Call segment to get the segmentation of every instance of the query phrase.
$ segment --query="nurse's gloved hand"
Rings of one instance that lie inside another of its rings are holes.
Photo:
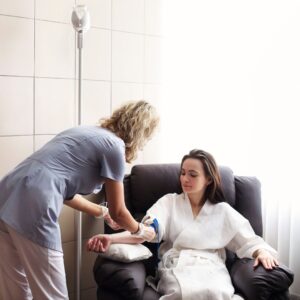
[[[123,228],[122,227],[112,219],[109,213],[104,216],[104,220],[107,225],[114,230],[118,230]]]
[[[142,220],[142,223],[149,226],[154,223],[154,218],[149,216],[148,216]]]
[[[155,238],[156,232],[155,234],[154,228],[147,225],[142,224],[144,223],[139,223],[139,229],[136,233],[132,233],[132,235],[143,239],[146,241],[150,242],[151,241]]]
[[[100,219],[106,217],[104,216],[108,215],[109,212],[106,201],[105,203],[101,204],[99,204],[99,209],[100,207],[99,211],[100,210],[98,215],[96,216],[95,217]]]

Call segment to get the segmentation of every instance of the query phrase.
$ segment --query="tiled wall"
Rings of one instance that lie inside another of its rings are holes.
[[[76,46],[76,36],[70,21],[73,6],[77,4],[86,4],[91,16],[91,28],[84,36],[82,71],[83,80],[82,85],[83,94],[82,101],[82,120],[84,124],[94,124],[99,118],[110,114],[113,109],[125,100],[145,98],[160,108],[161,102],[160,52],[162,41],[160,25],[161,5],[160,0],[29,0],[0,0],[0,166],[0,178],[22,160],[40,147],[60,131],[76,125],[77,107],[77,92],[78,52]],[[74,298],[75,235],[73,210],[65,207],[60,218],[67,276],[70,299]],[[92,299],[95,294],[95,284],[92,277],[92,266],[96,256],[83,251],[82,299]],[[136,162],[155,162],[159,158],[158,144],[159,134],[148,145]],[[93,234],[102,230],[102,223],[83,215],[83,235],[84,241]]]

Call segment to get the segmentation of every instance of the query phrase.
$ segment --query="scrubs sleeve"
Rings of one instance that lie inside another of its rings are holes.
[[[125,172],[125,152],[124,148],[120,145],[115,145],[117,146],[113,147],[104,153],[101,158],[100,176],[102,177],[111,179],[117,181],[123,181],[124,176]]]

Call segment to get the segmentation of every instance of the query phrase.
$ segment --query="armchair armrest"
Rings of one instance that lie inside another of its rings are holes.
[[[244,297],[248,300],[259,300],[278,299],[276,295],[280,296],[280,300],[289,299],[288,294],[288,289],[293,281],[294,275],[285,265],[281,265],[272,270],[267,270],[261,265],[254,269],[253,267],[254,261],[253,259],[238,259],[233,265],[230,272],[233,284],[237,291],[237,292],[241,292]]]
[[[142,261],[127,263],[118,262],[114,261],[98,256],[93,269],[95,281],[97,282],[100,294],[102,289],[106,291],[110,290],[119,295],[121,299],[142,299],[143,293],[144,293],[146,273],[144,265]]]

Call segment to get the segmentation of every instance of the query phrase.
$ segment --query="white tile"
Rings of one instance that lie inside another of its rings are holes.
[[[162,123],[164,120],[162,114],[162,109],[164,105],[163,92],[163,87],[158,84],[144,84],[144,99],[152,104],[156,109],[161,118],[160,123],[154,134],[152,138],[145,146],[143,150],[142,163],[164,163],[161,153],[163,144],[162,131],[161,133]]]
[[[95,28],[91,28],[89,31],[84,34],[83,42],[82,57],[82,78],[86,79],[101,80],[110,80],[111,76],[111,31],[107,30]]]
[[[26,135],[33,134],[33,78],[19,77],[0,77],[0,87],[1,85],[0,94],[0,135]]]
[[[131,164],[126,163],[125,172],[125,174],[130,174],[131,172],[131,168],[132,170],[133,165],[138,164],[134,162]]]
[[[162,147],[161,134],[159,130],[157,130],[154,134],[153,136],[147,143],[142,151],[142,162],[143,164],[154,163],[164,163],[163,159],[161,155]]]
[[[12,75],[29,76],[33,76],[34,60],[34,24],[33,20],[13,17],[0,16],[0,37],[1,41],[0,54],[0,75]]]
[[[138,100],[143,99],[143,85],[141,84],[129,83],[123,83],[113,82],[112,85],[112,107],[113,111],[115,109],[126,102],[133,100]]]
[[[112,0],[112,29],[115,30],[125,31],[139,33],[144,33],[144,1],[138,0]]]
[[[66,243],[62,243],[63,252],[64,256],[64,264],[65,268],[67,285],[68,291],[69,294],[73,294],[75,290],[75,280],[76,264],[75,266],[76,258],[76,242],[64,242]]]
[[[54,135],[35,135],[34,138],[34,151],[37,151],[38,150],[54,137],[56,136]]]
[[[36,10],[36,19],[48,20],[53,21],[69,23],[71,22],[71,16],[73,8],[75,4],[75,0],[36,0],[36,6],[35,4]]]
[[[94,279],[89,277],[91,277],[91,273],[90,269],[87,268],[87,270],[89,281],[88,280],[89,285],[93,285],[95,287],[93,288],[85,289],[81,290],[82,299],[97,300],[97,286]],[[93,268],[94,262],[93,262],[90,267],[91,268]],[[93,258],[95,262],[96,258],[95,255]]]
[[[143,159],[144,154],[143,151],[139,151],[137,154],[137,156],[135,160],[130,164],[127,163],[126,166],[126,174],[130,174],[130,172],[131,168],[135,165],[144,164],[144,157]]]
[[[81,286],[82,290],[84,290],[96,287],[96,284],[93,276],[93,272],[92,272],[95,261],[98,255],[98,254],[94,252],[90,252],[86,250],[86,246],[87,240],[83,240],[82,245],[82,260],[81,281]],[[89,297],[83,297],[80,299],[92,299]],[[82,296],[85,295],[89,295],[85,292]]]
[[[75,125],[75,97],[74,80],[62,79],[46,79],[36,78],[35,115],[35,129],[36,134],[56,134],[65,129]]]
[[[154,105],[158,112],[159,113],[164,103],[163,94],[163,86],[159,84],[144,84],[144,99]]]
[[[61,232],[61,239],[63,243],[68,242],[74,241],[75,239],[75,235],[74,218],[74,214],[75,210],[65,205],[64,205],[62,209],[61,213],[59,217],[59,221]]]
[[[97,123],[101,117],[106,117],[110,115],[110,93],[111,87],[110,89],[111,84],[109,82],[89,81],[83,81],[82,88],[82,124],[93,125]]]
[[[3,0],[1,1],[0,2],[0,14],[10,15],[15,16],[31,18],[34,18],[34,0],[25,0],[27,1],[21,0],[11,0],[7,1]]]
[[[145,39],[145,82],[152,83],[158,83],[162,82],[162,38],[156,37],[152,37],[146,36]]]
[[[83,5],[82,4],[86,5],[88,10],[90,14],[91,24],[92,27],[99,27],[111,29],[111,0],[78,0],[75,2],[79,5]]]
[[[69,291],[69,287],[68,289],[68,294],[69,300],[73,300],[77,299],[75,294],[74,291],[72,292]],[[73,275],[71,274],[70,274],[71,276]]]
[[[113,32],[112,35],[112,81],[119,81],[134,82],[138,83],[143,82],[144,58],[144,36],[129,33]]]
[[[102,233],[104,233],[104,223],[103,219],[98,219],[93,216],[84,213],[83,215],[82,213],[82,237],[83,239],[87,239],[94,235]],[[85,196],[85,198],[94,203],[99,203],[106,199],[104,199],[104,192],[97,194],[92,194]]]
[[[26,158],[33,153],[33,136],[14,136],[12,137],[0,137],[0,146],[1,144],[0,151],[0,178],[11,170],[18,164]]]
[[[75,33],[71,25],[72,24],[62,24],[45,21],[36,21],[36,30],[35,69],[36,76],[43,77],[50,77],[71,78],[75,78]]]
[[[163,25],[162,19],[163,15],[163,11],[164,5],[163,7],[164,0],[145,0],[145,34],[161,35],[163,31],[162,25]]]

